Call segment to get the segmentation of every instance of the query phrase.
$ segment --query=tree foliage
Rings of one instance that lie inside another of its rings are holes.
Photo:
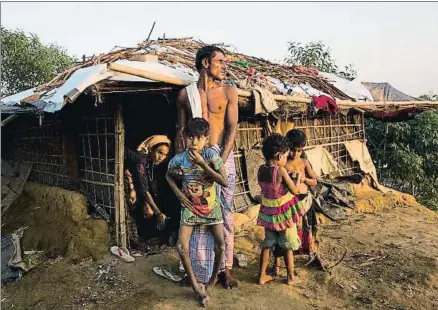
[[[430,101],[438,101],[438,94],[434,94],[433,92],[428,92],[430,93],[419,96],[419,99],[422,99]]]
[[[418,115],[412,120],[406,122],[386,123],[376,120],[368,119],[366,125],[368,144],[372,158],[375,162],[379,178],[382,183],[394,189],[413,194],[421,203],[434,210],[438,210],[438,112],[434,111],[429,111]]]
[[[11,30],[1,27],[1,55],[2,59],[1,68],[1,88],[2,96],[9,95],[43,84],[51,80],[55,76],[71,66],[72,62],[72,58],[67,54],[65,49],[59,46],[53,44],[45,45],[41,42],[37,35],[33,34],[27,35],[21,30]]]
[[[288,55],[285,59],[286,64],[301,65],[305,67],[313,67],[324,72],[337,74],[347,79],[352,80],[357,76],[357,72],[351,63],[342,70],[339,70],[338,66],[332,57],[331,50],[327,47],[321,41],[317,42],[310,42],[304,45],[300,42],[288,42]]]

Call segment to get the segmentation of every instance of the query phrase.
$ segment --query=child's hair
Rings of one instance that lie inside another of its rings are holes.
[[[196,137],[207,136],[209,135],[209,124],[205,119],[201,118],[191,118],[193,119],[189,120],[185,128],[184,133],[187,136],[192,136]]]
[[[290,149],[298,147],[301,148],[305,147],[307,140],[306,136],[304,132],[298,129],[293,129],[289,131],[288,131],[286,135],[286,137],[288,141],[289,147]]]
[[[285,153],[289,151],[289,147],[285,138],[279,134],[272,134],[264,139],[262,146],[262,153],[266,160],[274,159],[275,154],[278,153]]]

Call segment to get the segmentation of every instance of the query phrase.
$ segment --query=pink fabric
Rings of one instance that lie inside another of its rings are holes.
[[[276,182],[277,178],[278,169],[281,167],[277,166],[274,166],[272,170],[271,178],[271,182],[266,182],[260,181],[260,177],[259,180],[259,184],[261,188],[261,192],[263,196],[264,197],[268,199],[275,199],[280,198],[287,194],[289,191],[285,187],[282,182],[278,183]]]

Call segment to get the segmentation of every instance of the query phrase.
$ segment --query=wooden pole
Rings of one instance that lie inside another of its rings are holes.
[[[116,108],[115,121],[116,124],[115,129],[116,130],[115,135],[115,167],[114,190],[115,219],[116,223],[116,236],[117,244],[120,244],[122,248],[126,248],[127,244],[126,235],[125,210],[124,189],[124,176],[123,172],[124,166],[124,127],[122,115],[122,108],[120,104],[117,104]]]
[[[186,86],[192,83],[194,81],[191,79],[182,79],[175,77],[171,77],[163,75],[159,73],[146,70],[135,69],[128,66],[121,65],[113,63],[108,63],[108,69],[119,72],[136,76],[141,77],[152,80],[182,86]]]
[[[1,127],[5,126],[13,120],[17,118],[19,116],[16,114],[14,114],[9,116],[1,122]]]
[[[340,108],[347,109],[355,107],[364,109],[388,107],[388,108],[413,106],[424,107],[434,107],[438,108],[438,101],[407,101],[367,102],[357,102],[346,100],[338,100],[337,103]],[[146,78],[152,80],[182,86],[186,86],[193,82],[193,80],[174,77],[165,76],[155,72],[137,69],[126,66],[113,63],[108,63],[108,69],[115,71]],[[308,98],[300,96],[294,96],[274,95],[274,100],[281,102],[288,102],[303,103],[307,104],[312,102],[312,98]],[[239,97],[248,98],[253,97],[252,92],[247,90],[237,89]]]

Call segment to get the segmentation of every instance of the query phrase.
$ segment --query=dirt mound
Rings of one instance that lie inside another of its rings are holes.
[[[438,214],[426,208],[417,202],[415,198],[411,195],[392,190],[385,193],[376,190],[366,184],[362,184],[353,186],[355,198],[355,213],[377,213],[389,210],[398,207],[409,207],[416,211],[431,219],[437,218]]]
[[[43,250],[49,258],[64,256],[75,261],[88,257],[99,260],[108,250],[109,237],[107,224],[104,220],[89,219],[87,213],[86,198],[81,194],[56,187],[52,187],[30,182],[24,186],[22,195],[12,204],[2,218],[3,223],[2,234],[11,232],[21,227],[28,227],[25,231],[22,241],[24,250]]]

